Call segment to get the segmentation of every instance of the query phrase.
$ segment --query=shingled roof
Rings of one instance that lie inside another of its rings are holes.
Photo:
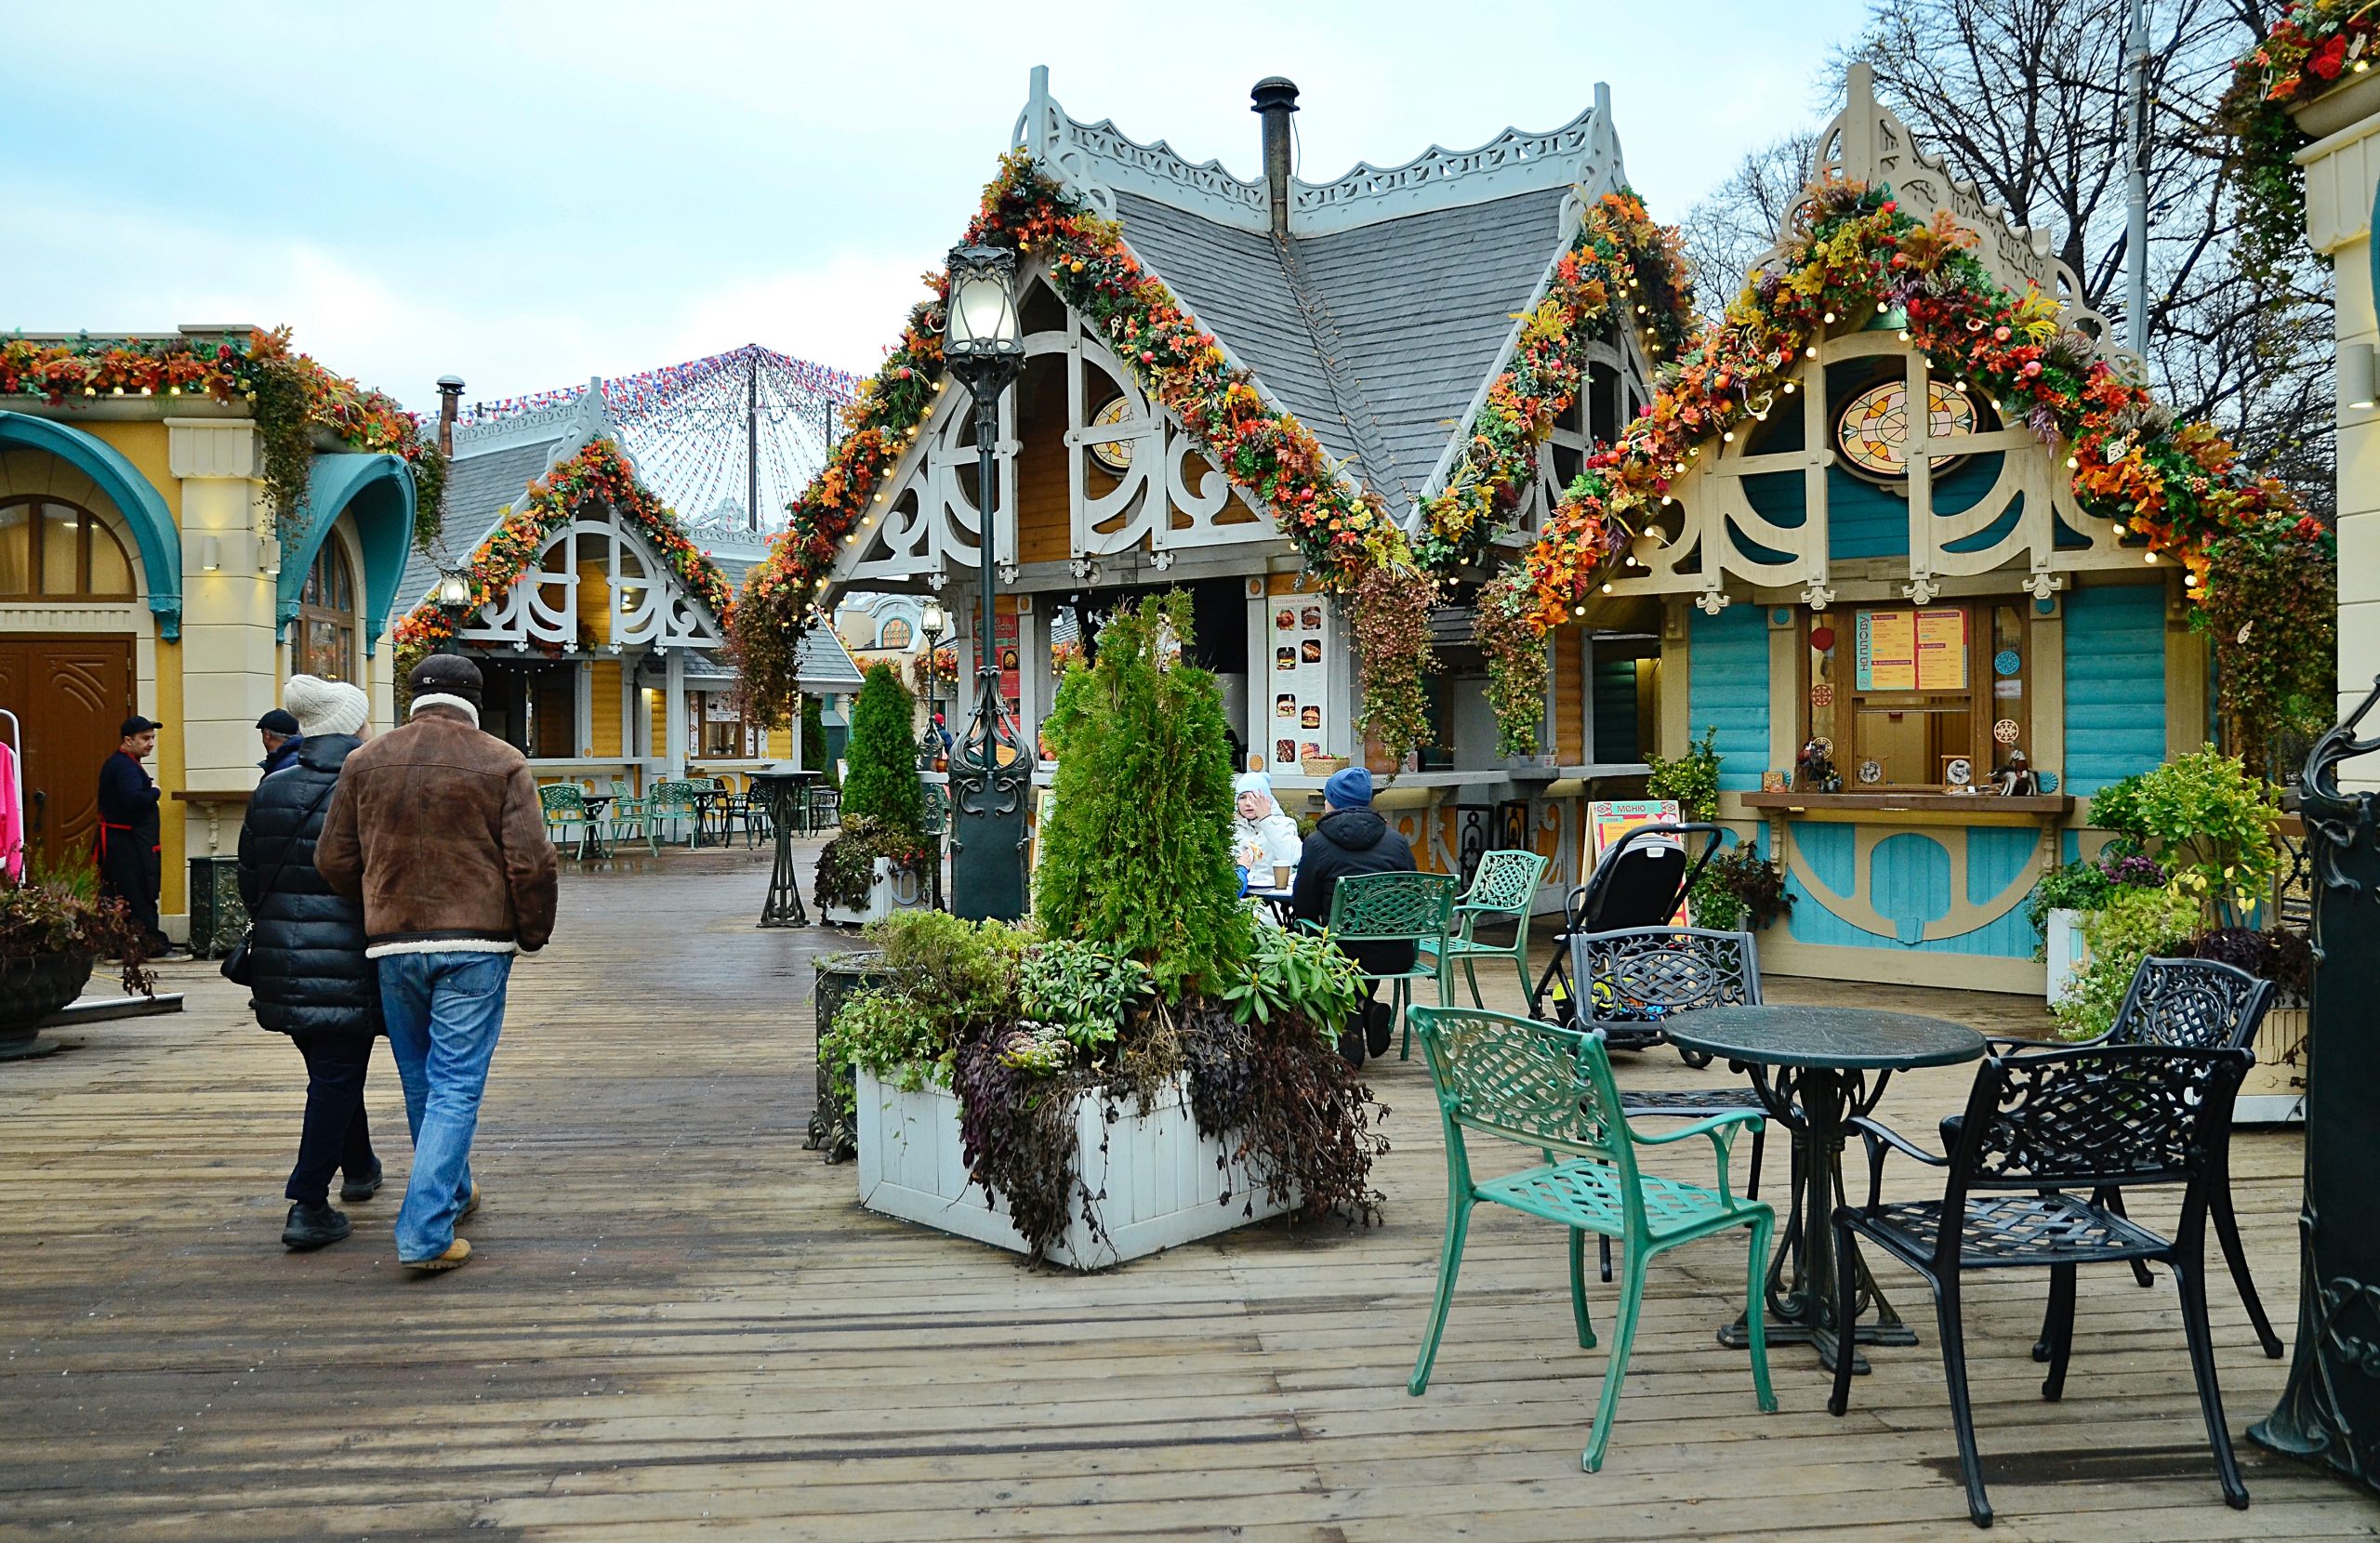
[[[1511,129],[1473,152],[1429,151],[1399,167],[1361,165],[1331,183],[1290,179],[1289,230],[1274,231],[1266,183],[1236,177],[1215,161],[1193,165],[1164,143],[1138,144],[1105,121],[1087,125],[1066,115],[1048,95],[1046,72],[1039,70],[1016,138],[1096,206],[1118,219],[1125,242],[1261,384],[1400,513],[1437,489],[1458,432],[1501,363],[1517,329],[1514,315],[1529,306],[1575,227],[1574,186],[1591,198],[1625,183],[1606,89],[1598,85],[1594,105],[1564,127],[1534,135]]]

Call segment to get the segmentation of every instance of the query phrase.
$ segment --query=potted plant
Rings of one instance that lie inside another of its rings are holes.
[[[1795,898],[1789,890],[1782,864],[1765,857],[1749,846],[1740,844],[1714,855],[1689,895],[1690,915],[1695,925],[1722,930],[1764,930],[1790,914]]]
[[[2073,976],[2087,961],[2083,925],[2088,917],[2105,907],[2116,888],[2155,888],[2164,886],[2168,878],[2161,864],[2111,848],[2098,859],[2064,864],[2043,875],[2028,903],[2028,917],[2043,940],[2035,954],[2046,963],[2046,1001],[2054,1007],[2071,998]]]
[[[1031,924],[972,923],[937,912],[898,912],[870,928],[886,980],[846,999],[821,1038],[821,1058],[855,1067],[860,1197],[866,1207],[1074,1268],[1095,1269],[1280,1212],[1377,1220],[1379,1197],[1368,1183],[1378,1109],[1334,1047],[1337,1031],[1361,990],[1351,965],[1325,938],[1261,926],[1238,901],[1227,835],[1232,796],[1220,686],[1187,659],[1190,618],[1186,597],[1175,596],[1115,618],[1103,632],[1097,666],[1070,671],[1047,728],[1059,751],[1057,797],[1045,827]]]
[[[39,1022],[76,999],[89,979],[96,959],[103,956],[120,958],[125,991],[152,996],[155,982],[145,967],[146,938],[122,901],[98,897],[96,874],[87,866],[33,864],[17,877],[0,864],[0,1061],[39,1055],[55,1047],[37,1040]]]
[[[917,880],[939,856],[923,833],[924,798],[911,728],[915,702],[890,665],[879,663],[870,666],[854,706],[842,794],[842,827],[821,852],[815,877],[815,896],[827,922],[863,926],[899,908],[919,904],[926,890]]]
[[[2200,958],[2228,964],[2273,984],[2276,990],[2254,1043],[2257,1059],[2236,1099],[2235,1118],[2245,1123],[2276,1123],[2303,1121],[2310,1033],[2310,998],[2314,962],[2309,938],[2284,926],[2263,929],[2236,927],[2206,930],[2192,938],[2177,951]]]

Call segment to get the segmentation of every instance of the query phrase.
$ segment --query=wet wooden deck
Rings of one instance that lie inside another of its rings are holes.
[[[1176,1536],[1320,1538],[1968,1537],[1930,1323],[1918,1348],[1883,1352],[1839,1421],[1811,1352],[1777,1351],[1778,1415],[1755,1413],[1744,1362],[1712,1333],[1734,1311],[1740,1256],[1715,1242],[1660,1259],[1607,1464],[1592,1477],[1577,1466],[1604,1359],[1571,1343],[1558,1233],[1513,1215],[1482,1214],[1430,1394],[1405,1393],[1444,1221],[1439,1134],[1419,1062],[1378,1067],[1375,1090],[1393,1108],[1381,1229],[1256,1227],[1087,1279],[1028,1270],[996,1251],[859,1212],[853,1172],[800,1149],[811,1097],[808,959],[839,938],[753,930],[766,868],[736,852],[567,877],[557,944],[519,969],[477,1150],[486,1207],[467,1228],[480,1253],[458,1275],[409,1279],[389,1247],[397,1190],[352,1209],[357,1235],[318,1255],[286,1256],[275,1242],[301,1095],[298,1061],[205,965],[173,970],[187,1013],[66,1031],[72,1052],[0,1069],[0,1538],[695,1537],[895,1539]],[[1970,1287],[1970,1360],[2001,1536],[2044,1539],[2373,1536],[2380,1513],[2367,1497],[2240,1440],[2254,1509],[2225,1510],[2211,1475],[2170,1282],[2144,1291],[2110,1269],[2084,1276],[2068,1396],[2045,1405],[2030,1358],[2042,1283],[1998,1277]],[[2268,1302],[2293,1327],[2299,1141],[2289,1133],[2240,1138],[2239,1203]],[[2235,1433],[2271,1407],[2284,1367],[2259,1355],[2228,1283],[2212,1288],[2227,1404]],[[1858,987],[1858,1000],[1924,1005],[2000,1028],[2039,1022],[2026,1002]],[[1964,1071],[1897,1083],[1884,1113],[1922,1129],[1961,1096]],[[403,1173],[403,1109],[383,1051],[369,1101],[391,1174]],[[1623,1069],[1645,1086],[1698,1078],[1664,1050]],[[1885,1274],[1905,1312],[1924,1304],[1914,1278]]]

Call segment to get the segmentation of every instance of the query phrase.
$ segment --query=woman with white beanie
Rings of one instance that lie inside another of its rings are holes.
[[[284,688],[284,706],[297,719],[302,742],[294,763],[264,780],[252,797],[239,839],[239,884],[252,924],[247,951],[254,1009],[262,1026],[289,1035],[307,1062],[310,1082],[298,1158],[284,1191],[291,1206],[281,1241],[292,1250],[317,1248],[349,1235],[349,1220],[327,1202],[333,1169],[344,1170],[343,1201],[368,1200],[381,1184],[381,1169],[371,1145],[362,1092],[374,1040],[382,1031],[377,977],[366,943],[361,903],[335,893],[315,869],[314,850],[343,762],[357,746],[370,709],[367,695],[353,685],[299,674]]]
[[[1247,772],[1235,779],[1236,816],[1234,826],[1235,863],[1248,872],[1250,889],[1287,890],[1292,881],[1303,844],[1295,821],[1279,809],[1265,772]]]

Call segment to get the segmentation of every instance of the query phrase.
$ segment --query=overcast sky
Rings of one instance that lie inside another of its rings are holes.
[[[1247,87],[1270,73],[1302,86],[1300,175],[1324,181],[1362,159],[1395,165],[1435,143],[1468,149],[1512,125],[1537,130],[1567,122],[1609,81],[1629,171],[1659,218],[1675,218],[1754,145],[1831,113],[1828,54],[1858,30],[1858,0],[1741,4],[1402,5],[948,7],[923,0],[838,6],[615,3],[220,4],[4,2],[0,28],[11,98],[0,125],[0,329],[143,331],[192,323],[289,323],[308,352],[422,409],[434,406],[434,377],[455,372],[479,401],[703,356],[751,341],[859,371],[879,361],[926,270],[956,239],[1010,134],[1037,62],[1068,112],[1253,176],[1259,135]]]

